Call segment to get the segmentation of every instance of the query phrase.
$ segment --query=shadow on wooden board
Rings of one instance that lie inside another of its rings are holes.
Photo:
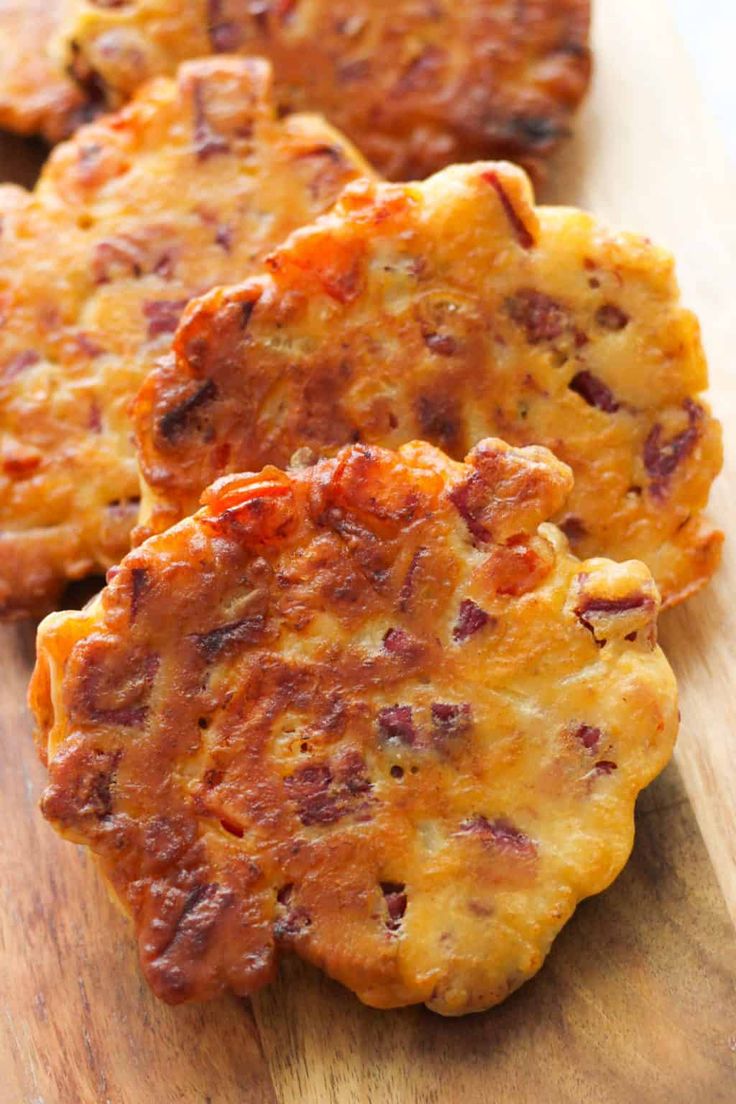
[[[140,979],[128,925],[109,902],[88,856],[57,839],[35,809],[44,774],[35,756],[22,695],[32,659],[32,630],[28,627],[0,630],[0,793],[4,815],[0,873],[0,1012],[0,1104],[336,1104],[633,1104],[732,1104],[736,1098],[736,940],[678,773],[672,767],[639,801],[637,842],[630,865],[609,892],[583,904],[559,939],[542,973],[503,1005],[488,1013],[448,1022],[420,1008],[384,1013],[363,1008],[346,990],[297,962],[285,962],[279,982],[250,1003],[232,999],[205,1006],[170,1009],[156,1002]]]

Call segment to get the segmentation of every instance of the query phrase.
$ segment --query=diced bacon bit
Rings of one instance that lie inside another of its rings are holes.
[[[144,301],[142,305],[143,314],[148,323],[147,336],[152,339],[158,336],[175,332],[184,309],[188,302],[187,298],[178,300],[152,300]]]
[[[234,645],[251,645],[261,641],[266,623],[265,614],[256,614],[249,617],[220,626],[205,633],[192,635],[192,639],[201,657],[207,662],[214,662],[221,654]]]
[[[192,90],[194,109],[194,130],[193,139],[194,149],[198,160],[204,161],[213,156],[229,152],[230,146],[227,140],[212,127],[208,119],[205,104],[204,81],[198,80],[193,82]]]
[[[171,408],[159,419],[158,428],[161,434],[167,441],[172,442],[187,430],[192,416],[199,408],[213,400],[217,394],[217,389],[213,380],[209,379],[198,385],[193,392],[180,402]]]
[[[215,235],[215,242],[227,253],[231,252],[233,239],[233,230],[231,226],[227,225],[221,225],[217,227]]]
[[[395,741],[408,746],[414,745],[417,735],[412,716],[412,710],[410,706],[397,705],[382,708],[378,715],[378,723],[379,733],[382,739],[388,741]]]
[[[226,911],[230,909],[234,902],[234,894],[232,890],[217,883],[201,883],[194,885],[184,900],[177,919],[169,930],[168,936],[158,952],[162,957],[175,941],[181,941],[192,947],[202,948],[206,943],[215,925]]]
[[[600,614],[614,616],[641,609],[652,615],[655,609],[655,603],[652,596],[640,593],[616,598],[598,598],[594,596],[584,597],[574,610],[575,615],[582,626],[590,632],[599,647],[603,647],[607,641],[597,635],[596,627],[591,615]]]
[[[609,775],[619,768],[615,762],[607,760],[601,760],[596,763],[595,766],[596,773],[604,775]]]
[[[406,611],[410,604],[413,593],[416,576],[423,560],[428,556],[429,552],[427,548],[422,546],[415,551],[410,562],[407,572],[399,592],[399,610]]]
[[[513,322],[523,327],[528,342],[533,345],[552,341],[559,337],[569,329],[570,323],[569,313],[563,305],[549,296],[533,288],[521,288],[506,301],[506,310]]]
[[[3,380],[8,381],[13,379],[20,375],[28,368],[40,363],[41,359],[40,355],[34,350],[25,350],[16,354],[7,360],[0,369],[0,376]]]
[[[525,249],[531,249],[535,244],[535,240],[532,234],[525,224],[514,206],[496,171],[490,170],[482,173],[482,178],[493,187],[497,194],[507,218],[520,245]]]
[[[235,822],[227,818],[221,817],[220,819],[220,823],[223,829],[228,833],[238,838],[243,838],[244,832],[243,827]]]
[[[558,523],[559,527],[571,543],[575,543],[585,538],[588,534],[586,527],[580,518],[574,516],[570,516]]]
[[[284,780],[287,795],[295,802],[299,819],[305,826],[330,824],[349,814],[359,816],[369,807],[366,798],[374,786],[367,774],[365,761],[356,748],[347,748],[335,757],[332,770],[327,763],[307,764],[299,768]]]
[[[237,52],[243,41],[243,28],[234,20],[224,19],[223,0],[207,0],[207,24],[208,36],[214,53],[224,53]],[[250,7],[257,7],[257,4]]]
[[[700,436],[700,427],[704,414],[703,408],[691,399],[686,399],[683,406],[688,416],[688,427],[668,441],[662,441],[662,427],[659,423],[653,426],[644,444],[644,462],[648,473],[656,480],[663,480],[669,477],[683,460],[692,452]]]
[[[89,410],[88,421],[88,428],[93,432],[99,434],[102,429],[102,417],[100,407],[96,400],[92,400]]]
[[[576,615],[585,623],[585,615],[593,613],[616,614],[642,608],[653,608],[654,603],[652,598],[648,595],[640,594],[635,594],[619,598],[587,597],[575,610]]]
[[[417,658],[423,650],[423,645],[421,641],[402,629],[389,628],[383,638],[383,647],[388,653],[408,659]]]
[[[496,623],[496,619],[492,617],[471,599],[465,599],[460,603],[458,618],[453,630],[453,639],[459,643],[465,641],[487,625],[493,628]]]
[[[479,474],[475,472],[467,479],[452,488],[448,496],[465,522],[472,536],[480,542],[486,542],[492,539],[492,533],[480,519],[478,515],[485,508],[487,496],[483,494],[483,482]]]
[[[139,610],[142,597],[148,586],[150,577],[148,571],[144,568],[133,568],[131,571],[131,621],[135,619]]]
[[[102,285],[117,279],[132,277],[139,278],[144,274],[144,258],[140,244],[125,234],[100,242],[96,245],[92,261],[92,273],[94,281],[97,285]]]
[[[344,748],[334,761],[334,772],[335,780],[346,789],[350,795],[368,794],[373,788],[373,784],[367,774],[367,767],[364,758],[356,748]]]
[[[92,758],[80,780],[80,784],[76,797],[78,812],[82,816],[91,815],[101,820],[110,816],[113,807],[112,790],[118,767],[122,757],[122,748],[113,752],[94,749],[91,754]]]
[[[598,746],[602,738],[602,733],[599,728],[585,724],[580,724],[573,733],[574,738],[578,740],[586,750],[592,751]]]
[[[449,451],[458,438],[460,423],[457,400],[450,395],[444,393],[435,395],[425,394],[419,395],[416,402],[416,412],[422,431],[422,438],[430,439],[441,445]]]
[[[599,308],[596,313],[596,321],[601,327],[615,332],[624,329],[628,324],[630,320],[628,314],[615,304],[611,303],[606,303]]]
[[[431,704],[431,712],[433,736],[441,739],[463,735],[471,729],[473,724],[471,703],[444,703],[436,702]]]
[[[137,727],[145,724],[149,711],[147,700],[160,664],[160,655],[153,653],[149,653],[140,659],[137,665],[131,672],[129,687],[130,704],[125,704],[112,708],[99,708],[96,703],[100,680],[104,678],[104,673],[98,669],[91,669],[89,673],[90,677],[83,682],[82,699],[86,714],[98,724],[126,727]]]
[[[491,821],[483,815],[478,814],[465,820],[461,825],[462,833],[476,834],[482,839],[503,849],[517,854],[521,856],[532,856],[536,854],[537,847],[533,840],[506,818],[498,818]]]
[[[569,388],[581,397],[589,405],[608,413],[614,413],[621,408],[607,384],[590,372],[585,370],[577,373],[569,383]]]
[[[385,926],[391,931],[397,931],[401,926],[401,922],[405,914],[407,905],[407,895],[405,891],[405,883],[381,882],[380,887],[385,900],[388,913],[388,918]]]
[[[434,354],[446,357],[454,356],[458,351],[458,344],[455,338],[448,334],[443,334],[435,332],[427,332],[423,333],[423,342]]]
[[[335,796],[330,790],[333,775],[328,765],[325,763],[305,765],[283,780],[288,797],[295,802],[299,819],[304,826],[333,823],[341,817],[342,813]]]

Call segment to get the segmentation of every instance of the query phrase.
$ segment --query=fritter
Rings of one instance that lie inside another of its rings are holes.
[[[708,381],[696,317],[681,307],[670,256],[644,238],[610,231],[588,214],[565,208],[534,208],[529,183],[520,170],[501,163],[449,168],[421,185],[357,183],[349,187],[332,213],[296,234],[266,261],[271,272],[192,302],[174,341],[175,354],[149,377],[137,401],[137,429],[145,481],[142,535],[195,510],[202,489],[223,473],[286,464],[295,450],[306,447],[319,454],[355,440],[392,447],[422,437],[459,459],[482,437],[495,434],[516,445],[543,444],[574,469],[575,489],[557,517],[578,555],[641,559],[648,564],[668,605],[681,600],[708,580],[719,559],[722,538],[701,515],[721,462],[720,428],[698,395]]]
[[[26,134],[41,133],[50,141],[55,142],[65,137],[94,112],[99,105],[90,87],[84,92],[46,56],[49,41],[57,30],[65,0],[0,0],[0,127]]]
[[[535,973],[579,899],[604,889],[623,867],[632,846],[634,798],[669,759],[677,725],[675,678],[654,639],[659,596],[645,565],[574,558],[561,531],[543,521],[558,511],[571,485],[570,471],[543,448],[516,449],[488,438],[460,464],[424,443],[407,444],[397,453],[358,444],[310,467],[227,476],[205,492],[203,510],[128,554],[95,602],[81,612],[54,614],[42,624],[31,698],[50,778],[42,812],[65,837],[93,849],[115,893],[134,921],[143,969],[156,994],[171,1002],[214,997],[227,988],[248,995],[272,978],[279,950],[293,950],[379,1008],[422,1002],[452,1016],[489,1007]]]
[[[130,528],[137,515],[139,485],[128,408],[147,372],[169,346],[178,318],[191,296],[250,272],[287,233],[330,207],[347,182],[369,170],[357,152],[317,116],[276,117],[271,97],[269,65],[259,60],[213,58],[184,65],[177,78],[155,81],[122,113],[93,122],[55,150],[34,192],[21,199],[15,188],[0,194],[3,214],[0,259],[0,614],[22,614],[46,608],[65,581],[114,564],[128,550]]]
[[[287,110],[318,109],[347,133],[382,173],[398,178],[425,175],[453,161],[506,156],[536,170],[568,132],[572,114],[586,91],[590,75],[589,0],[463,0],[273,0],[248,4],[240,0],[131,0],[123,4],[73,0],[56,51],[61,62],[70,66],[82,86],[118,105],[149,75],[172,71],[181,59],[224,51],[264,55],[274,63],[280,104]]]

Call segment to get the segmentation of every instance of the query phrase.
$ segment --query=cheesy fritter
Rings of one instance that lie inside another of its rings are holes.
[[[276,0],[248,4],[240,0],[129,0],[124,4],[71,0],[56,52],[62,64],[68,64],[82,86],[118,105],[149,75],[172,71],[181,59],[225,51],[267,56],[274,64],[279,102],[290,110],[318,109],[346,133],[384,174],[398,178],[423,176],[451,162],[482,157],[509,157],[536,169],[569,131],[572,114],[585,93],[590,75],[589,0],[462,0]]]
[[[382,1008],[421,1002],[447,1016],[483,1009],[499,1001],[538,970],[555,936],[582,898],[605,888],[623,867],[632,846],[634,798],[669,758],[678,722],[674,677],[655,641],[658,592],[644,564],[576,559],[559,529],[543,522],[559,510],[571,486],[571,472],[542,447],[516,449],[487,438],[460,464],[424,443],[407,444],[397,452],[357,444],[311,466],[228,476],[205,492],[202,510],[128,554],[98,598],[82,612],[52,614],[41,626],[31,698],[50,778],[42,812],[67,839],[91,847],[120,902],[133,918],[143,969],[156,994],[171,1002],[216,997],[224,988],[248,995],[272,978],[280,950],[294,951],[355,991],[364,1002]]]
[[[40,133],[51,142],[60,141],[98,109],[100,98],[94,96],[91,87],[83,91],[47,55],[47,47],[58,28],[65,0],[0,0],[0,127],[22,133]]]
[[[566,208],[535,207],[527,178],[510,164],[483,164],[451,167],[420,185],[355,182],[332,213],[296,234],[267,259],[268,272],[233,288],[219,289],[191,304],[174,341],[175,355],[156,369],[141,390],[135,417],[145,482],[142,534],[158,529],[195,509],[202,489],[226,471],[256,470],[266,463],[284,465],[299,448],[322,454],[354,440],[392,447],[422,437],[459,459],[482,437],[495,434],[516,445],[544,444],[573,469],[576,486],[556,517],[578,555],[641,559],[650,567],[667,604],[678,602],[707,581],[718,563],[722,538],[701,515],[721,460],[720,428],[700,396],[708,377],[696,318],[680,305],[671,256],[643,237],[610,231],[589,214]]]
[[[114,564],[128,549],[130,528],[137,514],[139,486],[128,407],[148,370],[169,346],[180,315],[191,296],[250,272],[287,233],[329,208],[347,182],[369,171],[358,153],[317,116],[277,117],[271,96],[269,65],[259,60],[213,58],[184,65],[176,79],[161,78],[148,86],[128,108],[78,130],[73,140],[56,148],[33,193],[1,192],[0,295],[0,615],[24,614],[46,608],[65,581]]]

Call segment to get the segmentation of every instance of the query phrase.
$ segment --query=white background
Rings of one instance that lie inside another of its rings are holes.
[[[670,0],[682,36],[693,59],[705,101],[717,121],[728,148],[732,161],[736,165],[736,0]]]

